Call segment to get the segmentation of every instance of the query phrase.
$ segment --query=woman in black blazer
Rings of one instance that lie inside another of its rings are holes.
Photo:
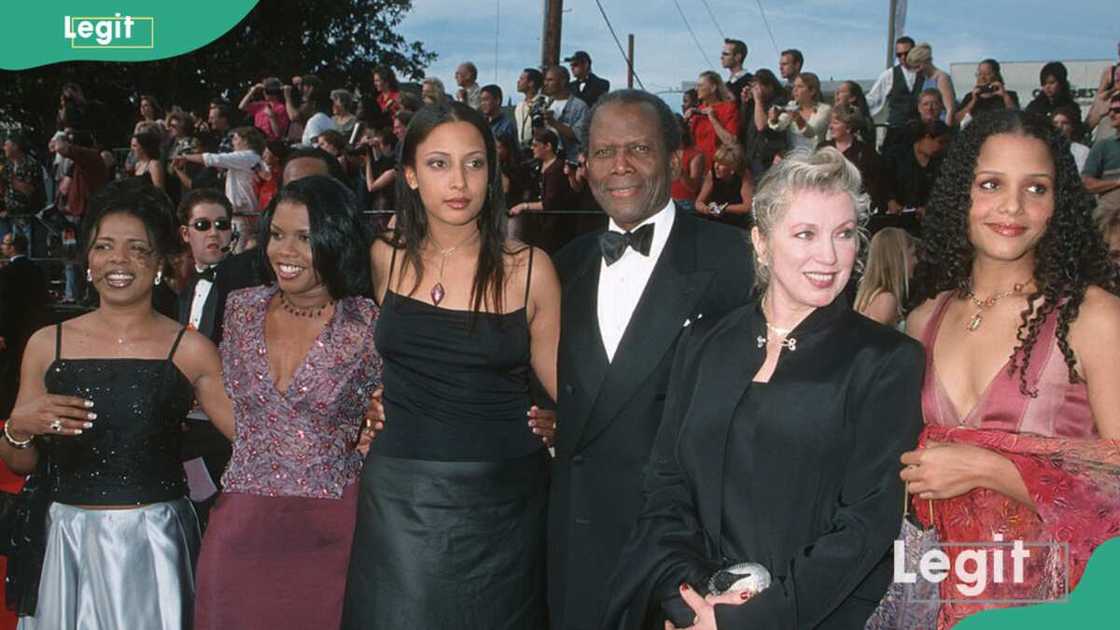
[[[644,510],[611,583],[610,628],[862,628],[888,586],[891,569],[889,554],[903,518],[904,488],[898,477],[900,455],[915,446],[921,426],[920,392],[924,365],[922,346],[894,330],[870,321],[852,310],[842,294],[859,251],[859,227],[868,212],[858,172],[836,149],[824,148],[813,154],[793,154],[768,172],[755,199],[753,234],[761,298],[715,322],[694,322],[676,357],[663,422],[646,476]],[[761,563],[773,578],[769,587],[760,591],[709,595],[708,580],[717,570],[745,562]]]

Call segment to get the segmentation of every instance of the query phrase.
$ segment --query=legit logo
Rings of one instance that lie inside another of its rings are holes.
[[[107,49],[154,48],[154,17],[123,16],[118,12],[110,17],[64,16],[64,38],[70,41],[71,48],[86,48]]]

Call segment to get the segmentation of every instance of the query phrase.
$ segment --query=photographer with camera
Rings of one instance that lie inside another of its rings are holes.
[[[290,121],[284,99],[283,86],[278,78],[269,77],[251,87],[248,93],[244,96],[239,105],[239,109],[252,116],[254,126],[262,132],[268,140],[279,139],[283,138],[287,132]]]
[[[543,93],[550,99],[543,113],[544,125],[555,131],[559,137],[562,150],[565,155],[576,156],[586,144],[590,115],[590,109],[583,100],[573,96],[569,89],[570,73],[564,66],[555,65],[548,68],[544,75]]]
[[[541,72],[535,68],[525,68],[518,78],[516,87],[518,92],[524,96],[523,100],[516,105],[514,112],[514,116],[517,128],[517,137],[519,146],[527,149],[531,145],[533,137],[535,114],[540,112],[544,99],[541,94],[544,78]],[[543,125],[543,118],[539,118],[541,125]]]
[[[957,125],[964,125],[967,121],[986,111],[1015,110],[1020,109],[1017,92],[1005,90],[1005,82],[1000,72],[1000,64],[995,59],[985,59],[978,64],[976,75],[976,84],[970,93],[965,96],[961,103],[960,109],[953,115],[953,123]]]

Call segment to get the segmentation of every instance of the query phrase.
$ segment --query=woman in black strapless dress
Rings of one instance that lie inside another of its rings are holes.
[[[182,423],[195,397],[215,423],[232,431],[232,410],[223,390],[219,355],[209,340],[152,310],[152,288],[163,280],[158,270],[179,245],[169,199],[157,189],[127,181],[111,185],[94,203],[85,225],[90,281],[99,294],[100,304],[96,311],[34,333],[26,348],[19,397],[0,441],[0,457],[16,474],[40,474],[48,497],[38,521],[44,528],[22,543],[16,558],[22,589],[19,599],[20,628],[148,628],[166,630],[191,628],[194,592],[194,567],[200,537],[197,519],[188,498],[180,459]]]
[[[349,572],[342,628],[479,628],[538,629],[546,626],[544,570],[548,456],[545,442],[528,423],[530,371],[554,398],[560,288],[548,256],[537,249],[504,240],[504,208],[494,141],[481,115],[463,104],[454,103],[417,112],[405,137],[396,230],[371,248],[375,295],[383,305],[375,339],[383,360],[385,427],[372,444],[362,474],[357,524]]]

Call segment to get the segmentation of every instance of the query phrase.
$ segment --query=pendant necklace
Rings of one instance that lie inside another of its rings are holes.
[[[441,257],[439,272],[439,277],[435,285],[431,288],[430,295],[434,306],[438,306],[447,294],[442,283],[445,265],[450,255],[460,247],[466,244],[474,238],[475,234],[471,234],[467,239],[452,247],[444,249],[440,249],[438,244],[429,235],[429,239],[437,248]]]
[[[1008,296],[1020,294],[1026,285],[1023,283],[1015,283],[1011,290],[998,293],[982,300],[977,297],[972,289],[969,289],[965,295],[973,304],[977,310],[968,323],[966,327],[968,332],[974,332],[980,327],[983,321],[983,312],[992,307],[1001,299]]]

